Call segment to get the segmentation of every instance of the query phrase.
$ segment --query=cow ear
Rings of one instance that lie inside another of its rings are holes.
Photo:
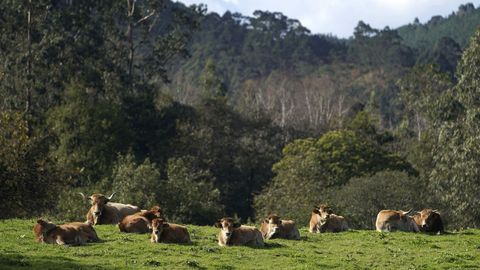
[[[313,209],[312,212],[316,214],[320,214],[319,210],[317,209]]]
[[[216,222],[214,225],[215,227],[220,228],[222,227],[220,222]]]
[[[169,226],[169,224],[168,223],[164,223],[162,224],[163,228],[168,228]]]
[[[234,228],[238,228],[242,225],[239,223],[234,223],[233,226]]]
[[[269,220],[268,219],[264,219],[263,223],[264,222],[265,223],[269,223]]]
[[[37,221],[38,224],[42,224],[45,222],[41,219],[40,219],[38,220]]]

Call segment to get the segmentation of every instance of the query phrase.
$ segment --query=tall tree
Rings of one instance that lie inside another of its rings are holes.
[[[459,64],[457,85],[452,89],[450,104],[457,102],[461,109],[439,121],[438,139],[433,151],[435,166],[431,174],[431,181],[443,202],[446,204],[455,224],[459,226],[471,226],[476,227],[480,226],[480,201],[477,196],[480,192],[480,103],[480,29],[476,33],[471,39],[469,46],[465,51]]]

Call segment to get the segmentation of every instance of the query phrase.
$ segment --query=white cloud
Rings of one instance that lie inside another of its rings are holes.
[[[388,25],[393,28],[412,22],[416,16],[423,22],[428,21],[433,15],[441,15],[445,16],[457,10],[459,5],[470,2],[474,3],[477,8],[480,4],[480,0],[367,0],[258,0],[180,0],[186,4],[195,4],[204,3],[208,5],[208,10],[222,14],[227,10],[234,12],[239,12],[250,17],[255,10],[260,10],[279,11],[291,18],[299,19],[303,25],[310,29],[314,33],[331,33],[340,37],[347,37],[353,35],[353,30],[360,19],[376,28],[383,28]]]

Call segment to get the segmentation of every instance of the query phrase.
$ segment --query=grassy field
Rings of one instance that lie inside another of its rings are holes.
[[[39,244],[34,242],[32,228],[35,220],[0,220],[0,269],[269,269],[329,269],[333,268],[346,269],[480,269],[480,230],[469,230],[437,236],[433,235],[398,233],[385,234],[372,231],[353,231],[337,234],[310,234],[305,228],[301,229],[302,240],[298,241],[276,240],[268,241],[265,248],[234,247],[222,248],[217,245],[216,236],[218,229],[213,227],[188,226],[194,244],[188,245],[162,244],[153,244],[149,242],[149,235],[121,234],[115,226],[104,225],[95,227],[102,242],[76,247],[66,247],[54,245]]]

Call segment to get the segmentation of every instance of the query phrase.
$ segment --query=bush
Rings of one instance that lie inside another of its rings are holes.
[[[56,169],[54,163],[47,156],[48,149],[46,142],[42,139],[30,134],[28,124],[20,112],[0,112],[0,218],[9,218],[14,217],[18,218],[35,216],[44,212],[54,206],[57,200],[57,195],[61,189],[66,184],[61,180],[60,173]]]
[[[112,191],[116,192],[115,196],[113,200],[117,202],[132,204],[138,206],[143,209],[149,209],[153,206],[158,204],[157,195],[163,185],[159,169],[148,158],[141,164],[137,164],[132,154],[128,154],[124,156],[120,155],[114,165],[111,180]]]
[[[345,186],[330,194],[326,202],[332,206],[335,211],[344,215],[350,227],[357,229],[371,229],[375,228],[375,222],[378,212],[383,209],[404,210],[414,209],[419,210],[425,207],[429,206],[431,194],[425,197],[426,183],[415,177],[411,176],[404,172],[392,171],[384,171],[374,174],[376,175],[352,178]]]
[[[195,165],[193,157],[188,156],[180,158],[173,158],[168,160],[167,171],[168,179],[162,183],[162,188],[158,190],[157,197],[165,211],[168,218],[173,221],[191,224],[196,224],[200,225],[213,224],[217,219],[223,215],[223,206],[220,202],[220,191],[214,187],[213,183],[214,179],[213,175],[208,171],[199,169]]]

